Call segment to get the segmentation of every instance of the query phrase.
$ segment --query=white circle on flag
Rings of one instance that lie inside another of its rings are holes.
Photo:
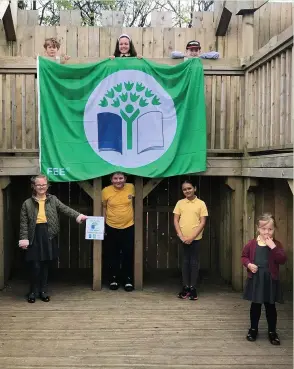
[[[89,97],[84,112],[84,128],[87,139],[95,153],[110,164],[127,168],[134,168],[144,166],[157,160],[167,151],[174,139],[177,127],[177,116],[173,100],[158,82],[149,74],[136,70],[123,70],[110,75],[100,82]]]

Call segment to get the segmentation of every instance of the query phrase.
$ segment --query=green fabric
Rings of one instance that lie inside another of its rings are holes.
[[[90,179],[118,171],[145,177],[164,177],[206,171],[206,122],[203,66],[201,60],[197,58],[172,66],[150,62],[144,59],[126,58],[107,59],[95,64],[71,65],[61,65],[40,57],[38,61],[39,114],[40,136],[40,160],[41,172],[47,175],[51,181],[74,181]]]

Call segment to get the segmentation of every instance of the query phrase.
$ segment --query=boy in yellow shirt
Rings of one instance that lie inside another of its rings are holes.
[[[109,276],[111,276],[109,288],[112,290],[117,290],[121,279],[124,284],[124,289],[128,292],[133,290],[133,275],[134,253],[134,216],[133,201],[135,194],[134,184],[126,183],[126,176],[120,172],[112,173],[111,180],[111,185],[102,190],[103,213],[105,218],[105,232],[106,236],[105,241],[106,253],[108,261]]]

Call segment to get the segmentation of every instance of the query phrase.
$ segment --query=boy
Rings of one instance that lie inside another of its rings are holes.
[[[55,39],[57,38],[47,38],[44,43],[45,55],[47,57],[54,60],[59,63],[64,64],[70,59],[70,57],[66,55],[62,55],[60,56],[59,57],[58,52],[60,48],[60,43]]]
[[[193,40],[189,41],[186,47],[186,52],[184,55],[182,52],[174,51],[171,54],[171,58],[176,59],[183,58],[187,59],[188,58],[192,58],[213,59],[218,59],[219,57],[219,53],[215,51],[207,52],[209,53],[204,53],[200,54],[201,50],[201,46],[199,41]]]

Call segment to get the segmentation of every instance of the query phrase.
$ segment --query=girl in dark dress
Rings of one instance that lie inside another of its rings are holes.
[[[284,251],[280,242],[274,239],[274,232],[276,225],[274,217],[270,213],[265,213],[258,218],[257,224],[258,238],[248,242],[245,246],[242,253],[242,264],[247,268],[248,276],[244,292],[244,299],[252,301],[250,311],[250,316],[251,326],[246,337],[248,341],[255,341],[258,334],[258,325],[261,313],[261,307],[263,303],[266,311],[266,315],[268,326],[268,335],[270,343],[274,345],[280,345],[280,341],[276,331],[277,315],[275,302],[282,303],[282,296],[279,278],[279,265],[286,263],[286,256]]]
[[[54,196],[47,193],[48,187],[48,181],[45,175],[39,175],[31,179],[33,193],[31,198],[27,199],[22,206],[20,220],[20,234],[19,247],[26,251],[25,258],[30,270],[30,291],[28,295],[28,303],[34,303],[37,295],[39,295],[40,299],[45,302],[49,302],[50,298],[47,293],[48,267],[50,262],[58,257],[58,250],[57,237],[59,230],[59,222],[58,215],[61,213],[73,218],[79,223],[83,222],[88,217],[79,213],[65,205]]]

